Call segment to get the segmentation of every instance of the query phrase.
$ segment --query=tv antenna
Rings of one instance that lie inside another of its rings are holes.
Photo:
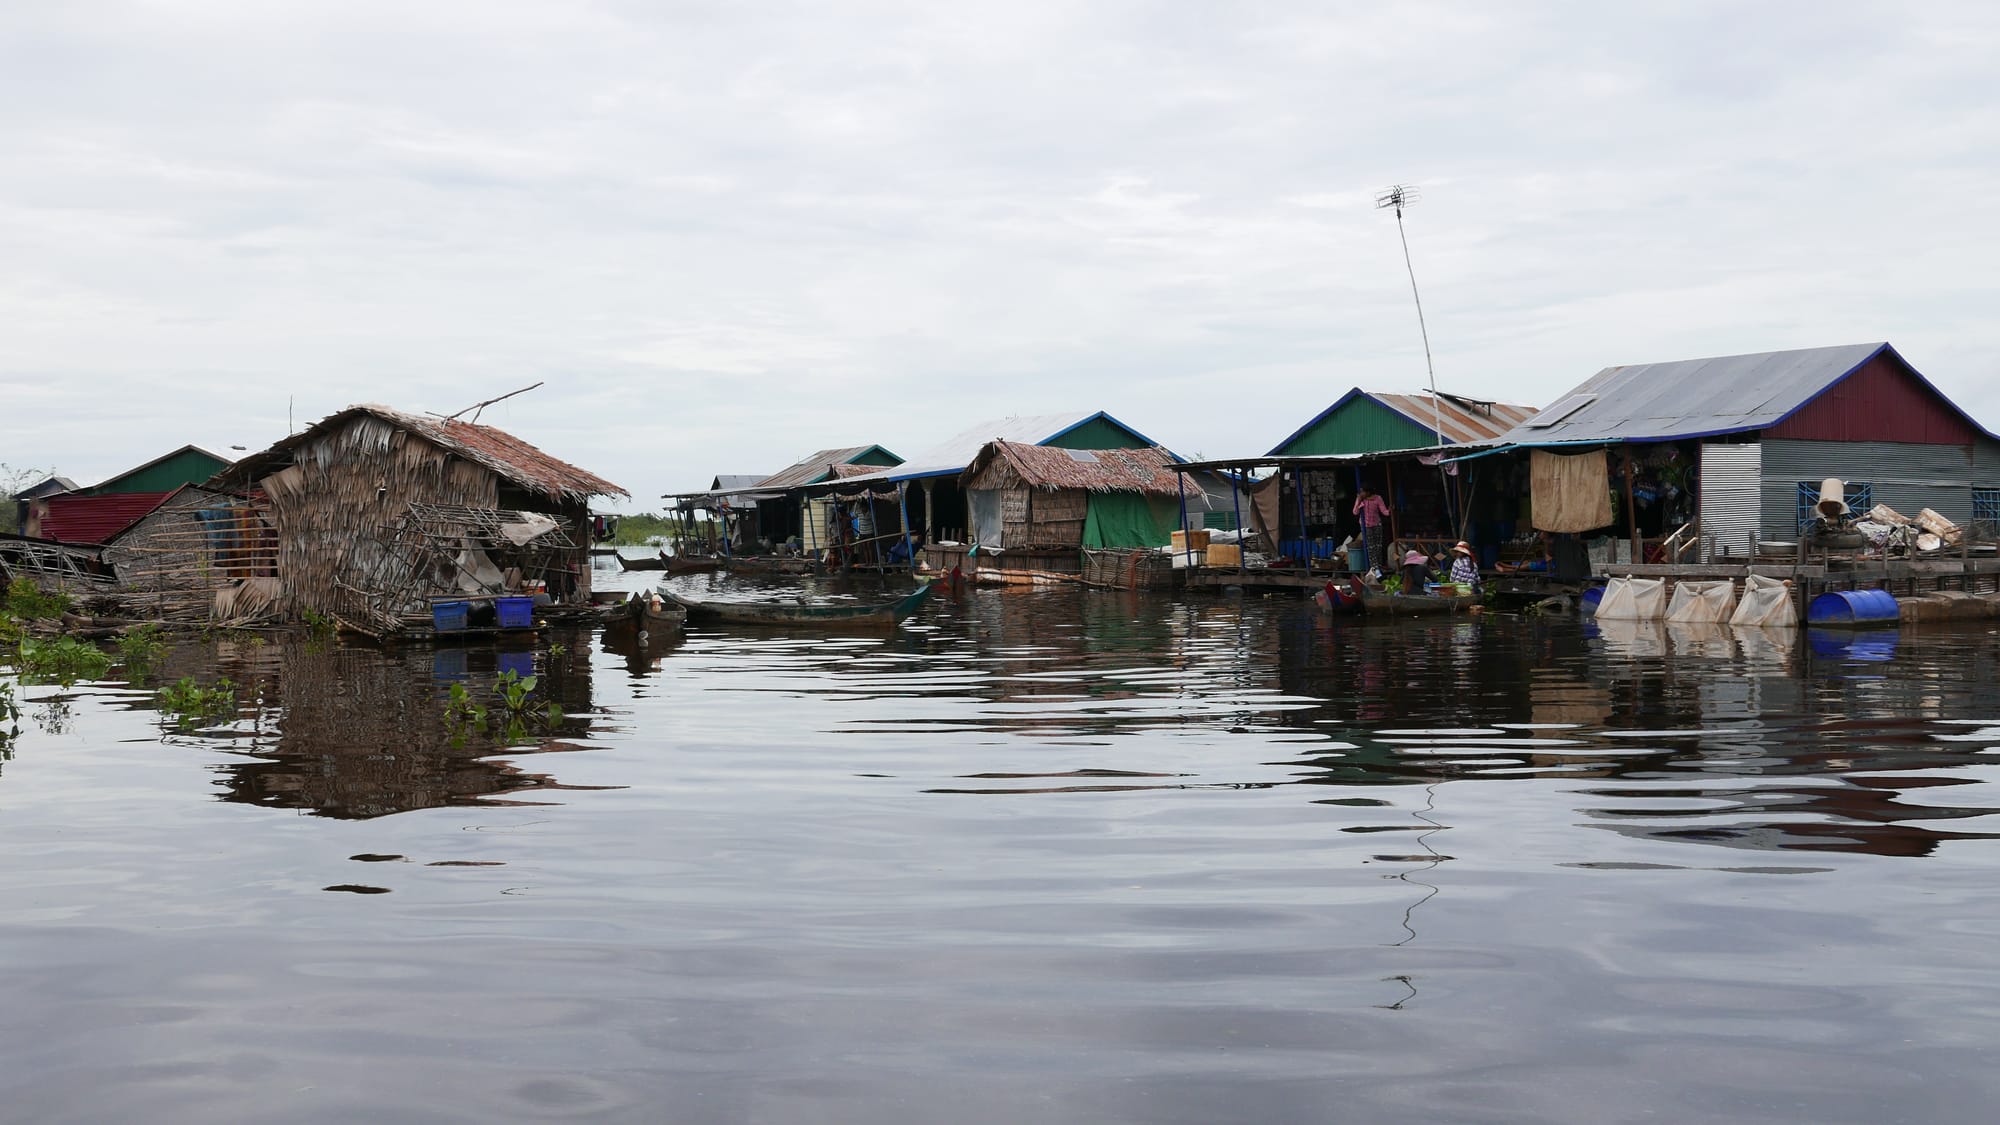
[[[1414,185],[1396,184],[1378,193],[1375,199],[1376,209],[1393,209],[1397,219],[1399,235],[1411,284],[1424,350],[1438,444],[1442,446],[1445,442],[1441,418],[1441,406],[1435,382],[1435,375],[1421,301],[1411,261],[1403,219],[1403,212],[1406,206],[1412,205],[1421,198],[1419,189]]]

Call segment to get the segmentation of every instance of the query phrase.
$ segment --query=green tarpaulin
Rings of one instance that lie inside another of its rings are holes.
[[[1170,499],[1154,500],[1137,493],[1115,492],[1089,494],[1082,544],[1087,549],[1114,548],[1149,548],[1169,545],[1172,531],[1179,528],[1178,504]]]

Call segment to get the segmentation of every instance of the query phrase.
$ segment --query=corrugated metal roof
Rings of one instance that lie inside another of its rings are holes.
[[[601,495],[629,496],[624,489],[575,466],[555,458],[516,437],[494,427],[434,416],[412,414],[375,404],[360,404],[331,415],[300,433],[285,438],[263,452],[247,457],[221,474],[227,480],[247,483],[290,461],[284,454],[365,413],[408,431],[527,490],[549,496],[575,500]]]
[[[1107,413],[1095,412],[1017,416],[983,422],[963,431],[896,467],[852,479],[865,482],[879,479],[893,481],[952,475],[962,472],[989,441],[1002,440],[1042,445],[1100,418],[1129,432],[1148,445],[1156,443]]]
[[[754,487],[759,491],[780,491],[818,482],[841,469],[853,469],[851,461],[881,447],[872,444],[818,451],[781,471],[756,482]],[[866,472],[880,471],[880,466],[859,467]],[[883,450],[892,458],[893,453]]]
[[[1002,459],[1030,486],[1049,489],[1080,489],[1095,492],[1129,491],[1170,497],[1179,493],[1179,476],[1169,467],[1177,463],[1170,452],[1160,447],[1081,451],[1009,441],[993,441],[986,444],[962,473],[962,481],[973,478],[996,459]]]
[[[62,495],[49,498],[47,514],[42,519],[40,529],[45,538],[71,544],[103,544],[140,519],[149,514],[170,496],[171,492],[111,493],[98,496]]]
[[[62,493],[76,491],[78,486],[68,478],[59,475],[49,477],[14,494],[10,499],[19,500],[29,500]]]
[[[1538,412],[1535,407],[1509,403],[1487,402],[1441,393],[1434,399],[1430,394],[1401,394],[1370,391],[1369,396],[1427,430],[1435,432],[1441,427],[1445,442],[1454,444],[1490,440],[1524,422]]]
[[[1537,427],[1533,418],[1501,435],[1505,443],[1531,445],[1561,442],[1636,441],[1662,440],[1756,430],[1775,424],[1887,348],[1887,343],[1878,342],[1606,368],[1550,405],[1567,413],[1550,424]]]

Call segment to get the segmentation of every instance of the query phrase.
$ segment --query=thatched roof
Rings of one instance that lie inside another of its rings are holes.
[[[961,482],[970,483],[998,462],[1028,486],[1050,490],[1079,489],[1092,492],[1131,492],[1159,496],[1173,496],[1179,493],[1178,474],[1167,467],[1175,463],[1173,455],[1162,447],[1077,450],[997,440],[986,443],[960,476]]]
[[[529,492],[570,501],[582,501],[594,496],[630,496],[624,489],[575,466],[552,457],[524,441],[494,427],[431,415],[412,414],[376,404],[362,404],[349,407],[237,463],[218,477],[248,484],[291,463],[293,450],[343,426],[358,416],[368,415],[406,431],[447,452],[486,469]]]

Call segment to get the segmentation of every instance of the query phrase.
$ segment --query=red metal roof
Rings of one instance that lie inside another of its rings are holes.
[[[39,526],[43,536],[60,542],[78,544],[103,544],[159,506],[172,492],[150,492],[146,493],[116,493],[97,496],[63,495],[49,498],[47,512]]]

